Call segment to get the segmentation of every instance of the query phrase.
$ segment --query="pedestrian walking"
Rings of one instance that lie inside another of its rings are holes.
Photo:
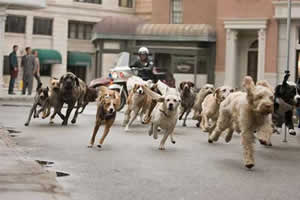
[[[33,71],[34,76],[37,81],[37,88],[40,88],[42,84],[41,80],[40,79],[40,63],[38,55],[38,51],[35,50],[32,52],[35,57],[35,64],[34,73]]]
[[[10,95],[15,95],[14,90],[15,81],[18,75],[18,64],[17,55],[18,47],[19,46],[15,45],[13,47],[13,53],[12,51],[9,55],[9,59],[10,75],[10,79],[8,93]]]
[[[32,91],[33,83],[33,75],[36,64],[35,63],[35,58],[32,54],[31,48],[30,47],[26,47],[26,55],[24,55],[22,59],[23,75],[23,87],[22,94],[25,95],[26,93],[26,89],[28,89],[28,95],[31,95]]]

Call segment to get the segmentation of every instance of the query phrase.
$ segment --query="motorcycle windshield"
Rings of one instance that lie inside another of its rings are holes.
[[[115,67],[127,67],[129,66],[130,54],[127,52],[121,52],[119,55],[118,59],[115,65]]]

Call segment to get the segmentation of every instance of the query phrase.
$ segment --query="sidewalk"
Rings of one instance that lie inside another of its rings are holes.
[[[16,95],[8,95],[8,89],[6,88],[0,88],[0,103],[1,101],[10,102],[24,102],[28,103],[29,102],[33,102],[33,100],[35,95],[35,91],[33,91],[31,96],[26,95],[22,95],[20,90],[15,90]]]
[[[62,187],[58,185],[58,183],[56,180],[56,175],[57,174],[45,171],[41,166],[34,161],[27,160],[22,154],[23,153],[17,151],[14,144],[9,137],[7,132],[0,126],[0,193],[0,199],[11,200],[21,199],[40,200],[69,200],[70,198],[69,194],[65,193]]]

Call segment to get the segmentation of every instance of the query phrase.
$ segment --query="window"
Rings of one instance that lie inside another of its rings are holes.
[[[133,0],[119,0],[119,6],[122,7],[133,8]]]
[[[92,36],[93,25],[94,24],[90,23],[75,21],[70,21],[69,24],[69,36],[67,36],[71,39],[77,39],[86,40],[90,40]]]
[[[42,35],[52,35],[52,30],[53,20],[48,18],[34,18],[33,34]]]
[[[102,0],[74,0],[75,2],[88,3],[98,4],[102,4]]]
[[[183,23],[182,6],[182,0],[171,0],[171,23],[176,24],[181,24]]]
[[[3,63],[3,75],[9,75],[10,73],[9,58],[9,56],[4,56]]]
[[[53,65],[49,64],[41,64],[40,67],[40,75],[43,76],[51,76],[51,66]]]
[[[5,32],[18,33],[25,33],[26,21],[26,17],[22,16],[18,16],[8,15],[6,19],[5,30]]]

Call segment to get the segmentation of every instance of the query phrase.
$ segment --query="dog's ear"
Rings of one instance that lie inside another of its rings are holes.
[[[214,91],[213,96],[218,97],[221,89],[219,88],[218,88]]]
[[[191,88],[192,88],[196,85],[194,83],[189,81],[188,83]]]
[[[243,83],[243,87],[246,89],[248,97],[249,102],[251,103],[253,99],[254,96],[253,91],[255,87],[254,81],[253,81],[252,77],[248,76],[247,75],[244,79]]]
[[[62,84],[65,77],[64,75],[62,76],[61,77],[59,81],[59,84]]]
[[[80,87],[80,85],[79,78],[77,77],[75,77],[76,86],[79,87]]]
[[[288,83],[287,82],[290,76],[289,72],[287,71],[284,77],[283,84],[281,85],[288,85]]]
[[[138,84],[134,84],[133,90],[135,93],[139,85]]]
[[[183,90],[183,88],[185,84],[185,82],[181,82],[179,86],[180,90]]]
[[[116,91],[114,91],[115,100],[116,104],[116,110],[118,110],[119,109],[121,104],[121,100],[120,93]]]
[[[268,88],[270,90],[271,90],[272,93],[274,93],[274,90],[272,86],[265,80],[261,80],[257,82],[256,85],[262,86]]]

